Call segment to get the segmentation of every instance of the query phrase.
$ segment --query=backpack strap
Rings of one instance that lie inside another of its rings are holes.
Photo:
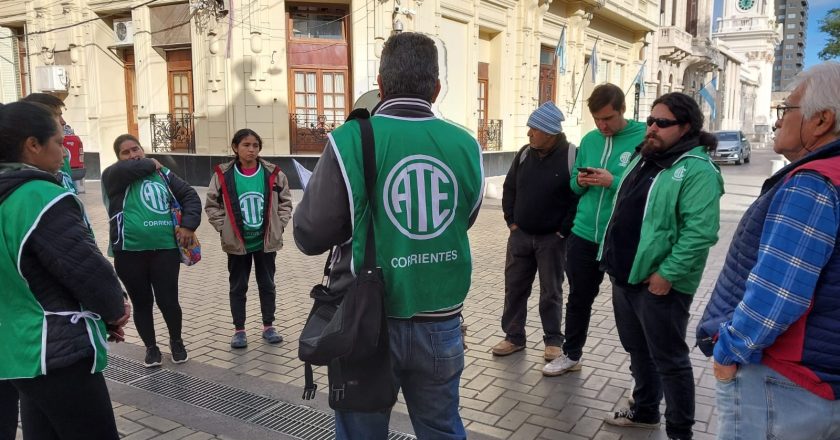
[[[567,157],[569,176],[572,176],[572,172],[576,158],[577,152],[577,147],[574,143],[569,143],[568,146],[568,159]]]

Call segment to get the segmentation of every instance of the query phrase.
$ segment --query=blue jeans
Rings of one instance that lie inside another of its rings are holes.
[[[724,440],[777,439],[793,440],[802,439],[815,440],[840,438],[840,400],[831,401],[822,398],[795,384],[785,377],[766,366],[748,364],[740,367],[735,378],[728,382],[717,381],[718,439]]]
[[[466,439],[466,433],[458,410],[460,377],[464,367],[463,339],[460,328],[460,318],[456,316],[444,321],[424,322],[396,319],[388,319],[390,345],[396,389],[401,388],[417,439]],[[390,410],[383,412],[367,413],[347,411],[336,411],[336,439],[387,439]]]

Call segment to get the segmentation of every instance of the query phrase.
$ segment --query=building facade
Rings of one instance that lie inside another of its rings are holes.
[[[773,79],[772,92],[785,92],[795,76],[803,70],[804,64],[805,49],[807,41],[808,4],[807,0],[776,0],[775,7],[777,22],[781,28],[781,41],[776,48],[773,69]]]
[[[375,88],[383,42],[395,31],[418,31],[433,36],[439,45],[442,89],[434,111],[474,132],[487,151],[513,152],[527,142],[527,117],[540,103],[552,99],[566,115],[564,130],[574,143],[595,126],[584,102],[596,84],[610,81],[628,91],[627,118],[646,118],[652,101],[663,92],[683,91],[700,100],[699,90],[717,75],[717,118],[710,118],[709,127],[741,126],[744,87],[753,83],[741,73],[745,59],[711,39],[711,0],[652,0],[360,0],[304,2],[269,0],[195,0],[191,3],[166,0],[0,0],[0,26],[8,28],[18,94],[50,90],[66,100],[65,118],[85,141],[89,177],[116,160],[110,144],[121,133],[135,133],[150,153],[164,155],[193,184],[207,184],[211,165],[230,158],[230,139],[235,131],[248,126],[264,138],[263,155],[272,158],[294,157],[311,166],[324,147],[327,134],[342,122],[358,98]],[[509,155],[501,154],[490,171],[505,172],[509,163]],[[597,73],[593,76],[592,53],[597,53]],[[561,41],[566,56],[556,56]]]
[[[755,88],[754,101],[740,112],[745,117],[752,111],[752,121],[744,121],[745,132],[752,132],[753,140],[766,144],[769,139],[774,118],[772,110],[773,67],[775,60],[775,52],[780,40],[774,5],[766,1],[744,0],[724,0],[722,15],[717,22],[714,36],[734,54],[743,60],[741,75],[746,83]],[[753,94],[746,90],[743,99],[751,99]]]

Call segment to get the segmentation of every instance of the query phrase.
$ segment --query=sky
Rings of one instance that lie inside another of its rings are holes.
[[[812,66],[821,62],[818,55],[824,46],[827,39],[827,35],[819,32],[820,25],[819,21],[825,17],[828,11],[834,7],[839,7],[837,0],[809,0],[809,10],[807,34],[805,62],[805,68]]]
[[[829,10],[833,8],[840,8],[837,0],[809,0],[809,11],[808,15],[806,49],[805,62],[805,68],[822,62],[817,55],[824,46],[827,39],[827,35],[819,32],[820,22],[826,15]],[[715,0],[715,9],[714,18],[720,17],[723,0]]]

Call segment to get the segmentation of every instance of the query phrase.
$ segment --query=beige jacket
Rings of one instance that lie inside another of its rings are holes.
[[[246,254],[245,244],[242,233],[242,220],[235,186],[234,171],[234,161],[215,166],[214,171],[209,184],[206,197],[205,210],[213,227],[220,233],[222,248],[226,253],[238,255]],[[283,247],[282,234],[291,217],[292,207],[292,199],[287,177],[277,166],[259,158],[260,165],[265,168],[269,193],[265,206],[264,222],[265,226],[264,252],[276,252]]]

